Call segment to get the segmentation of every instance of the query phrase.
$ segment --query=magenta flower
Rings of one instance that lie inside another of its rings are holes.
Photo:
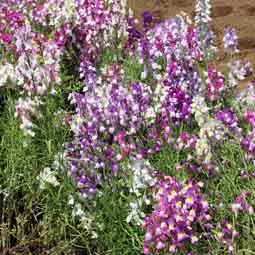
[[[167,176],[159,180],[155,187],[155,200],[156,204],[152,213],[145,217],[144,223],[142,227],[146,232],[144,243],[144,254],[157,254],[161,251],[174,253],[181,249],[184,250],[187,243],[196,244],[201,237],[201,233],[197,232],[197,226],[205,224],[211,220],[211,216],[209,214],[209,204],[204,200],[200,189],[202,185],[201,183],[197,183],[191,180],[186,184],[182,185],[173,177]]]
[[[248,200],[251,196],[251,193],[249,192],[241,192],[235,199],[231,207],[233,212],[238,213],[238,212],[242,212],[250,214],[254,214],[254,208],[249,204]]]
[[[215,67],[211,66],[208,68],[208,72],[207,89],[207,95],[208,97],[211,101],[215,101],[219,99],[221,95],[225,88],[225,79],[223,75],[219,72],[217,71]]]
[[[237,115],[231,109],[227,108],[224,109],[220,111],[216,112],[215,117],[216,115],[216,119],[220,121],[228,127],[230,131],[237,135],[240,135],[242,130],[239,126],[239,121]]]
[[[243,150],[247,153],[248,158],[253,159],[255,158],[255,136],[254,132],[248,135],[243,138],[242,138],[241,142],[241,146]]]
[[[239,234],[227,220],[222,220],[218,225],[218,229],[217,238],[223,247],[224,247],[232,254],[233,254],[235,250],[234,243],[235,239],[237,238]]]
[[[255,112],[253,111],[248,111],[244,113],[244,118],[248,123],[249,124],[251,125],[254,130],[255,128]]]

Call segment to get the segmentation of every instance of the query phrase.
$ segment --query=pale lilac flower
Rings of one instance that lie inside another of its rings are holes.
[[[224,30],[224,36],[223,41],[224,45],[224,49],[228,52],[232,54],[237,53],[239,52],[238,47],[238,38],[235,29],[229,27]]]

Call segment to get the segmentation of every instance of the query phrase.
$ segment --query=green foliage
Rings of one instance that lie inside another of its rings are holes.
[[[35,240],[44,245],[51,254],[80,254],[103,255],[139,255],[142,247],[143,234],[139,228],[125,221],[128,214],[130,198],[123,178],[116,177],[110,184],[103,187],[102,194],[94,201],[83,200],[77,197],[75,185],[65,171],[59,170],[57,177],[60,184],[55,187],[49,184],[42,191],[39,187],[38,177],[43,168],[51,166],[57,153],[63,150],[63,145],[70,136],[70,131],[63,123],[63,115],[60,110],[71,111],[67,97],[71,91],[80,91],[83,85],[72,74],[72,66],[68,60],[62,67],[62,83],[54,95],[47,97],[42,112],[42,116],[37,123],[36,135],[32,138],[25,137],[19,127],[20,123],[14,115],[16,95],[11,89],[6,89],[1,95],[0,134],[0,243],[0,249],[6,249],[19,244],[26,245]],[[253,171],[254,166],[248,165],[244,154],[237,143],[225,142],[221,147],[217,156],[220,174],[215,176],[204,176],[205,188],[208,201],[216,207],[213,209],[215,222],[224,218],[231,219],[233,224],[240,232],[237,254],[244,255],[254,254],[255,241],[255,230],[254,215],[236,215],[231,212],[230,204],[241,191],[245,190],[252,193],[252,198],[255,199],[255,180],[245,181],[240,179],[240,170]],[[186,155],[182,153],[172,151],[168,145],[164,144],[160,152],[152,157],[150,161],[155,168],[163,170],[167,175],[178,176],[183,182],[188,178],[189,174],[183,170],[176,171],[176,166]],[[72,209],[69,204],[70,195],[76,196],[86,211],[94,217],[93,228],[99,237],[92,239],[91,232],[72,215]],[[133,58],[128,58],[123,61],[127,83],[132,80],[139,81],[142,70],[140,65]],[[226,254],[213,239],[208,242],[213,255]],[[192,247],[197,254],[207,254],[207,244],[196,247]],[[103,58],[102,66],[115,61],[109,52],[106,52]],[[195,130],[195,125],[174,130],[175,134],[185,131]],[[128,172],[120,174],[128,176]],[[229,163],[221,163],[225,161]]]

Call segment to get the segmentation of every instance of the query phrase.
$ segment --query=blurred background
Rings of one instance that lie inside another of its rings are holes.
[[[224,28],[230,26],[236,29],[239,39],[240,56],[247,58],[251,61],[254,61],[255,57],[255,0],[212,0],[212,7],[213,27],[219,40],[221,40]],[[139,19],[143,11],[149,11],[156,17],[159,22],[183,11],[190,15],[191,18],[194,18],[195,0],[128,0],[129,5],[134,11],[135,16]],[[220,61],[224,61],[224,57],[222,54]]]

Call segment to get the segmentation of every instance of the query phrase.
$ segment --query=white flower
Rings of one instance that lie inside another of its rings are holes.
[[[95,221],[95,216],[85,211],[82,204],[76,201],[72,195],[69,196],[68,204],[72,209],[72,216],[78,220],[79,222],[79,226],[83,228],[85,230],[90,234],[92,239],[96,239],[98,238],[98,234],[97,233],[94,229],[95,227],[102,228],[102,226]]]
[[[53,165],[52,163],[52,168],[56,170],[65,170],[67,167],[67,152],[65,151],[61,152],[60,152],[55,155]]]
[[[134,200],[130,202],[130,210],[126,220],[128,223],[132,222],[138,226],[142,224],[143,222],[143,218],[145,217],[145,213],[142,211],[143,207],[143,206],[148,205],[151,203],[151,199],[145,193],[145,192],[148,188],[153,186],[155,184],[156,180],[152,175],[153,170],[149,162],[145,160],[132,159],[130,162],[129,168],[132,170],[133,174],[132,181],[130,189],[130,193],[135,195],[133,196],[135,196]]]
[[[14,67],[10,64],[8,63],[4,65],[0,65],[0,87],[5,86],[3,85],[8,85],[7,83],[8,81],[12,83],[12,84],[16,82],[16,73]]]
[[[251,108],[255,108],[255,83],[253,82],[251,82],[248,86],[248,87],[242,90],[237,97],[236,103],[237,101],[238,103],[238,105],[244,110]]]
[[[39,106],[41,103],[41,102],[37,97],[32,99],[28,97],[26,98],[19,98],[17,103],[16,106],[16,111],[15,116],[20,118],[21,119],[21,123],[20,127],[24,132],[24,134],[30,136],[34,136],[35,134],[32,129],[36,125],[33,123],[33,119],[36,118],[36,119],[41,117],[41,115],[38,110]]]
[[[127,217],[126,218],[126,222],[128,223],[133,222],[137,225],[139,226],[140,225],[143,223],[143,219],[145,216],[145,212],[144,214],[141,210],[141,207],[143,202],[140,198],[140,200],[133,202],[130,203],[130,207],[131,209]]]
[[[221,123],[210,116],[209,111],[209,109],[207,105],[204,97],[200,95],[197,95],[193,100],[192,108],[192,112],[195,116],[195,119],[200,129],[199,132],[199,138],[196,144],[196,150],[198,157],[203,158],[205,162],[210,163],[212,159],[212,153],[210,143],[210,139],[214,139],[219,140],[223,139],[225,134],[224,129]]]
[[[195,7],[196,13],[195,20],[195,24],[198,25],[206,24],[211,21],[211,16],[210,18],[211,10],[211,5],[210,0],[197,0],[196,3],[196,9]]]
[[[39,179],[39,186],[41,190],[45,189],[47,184],[50,184],[56,187],[57,186],[61,184],[57,181],[57,180],[54,172],[48,167],[46,167],[46,169],[45,167],[41,173],[40,171],[40,175],[37,178],[38,181]]]
[[[132,169],[133,173],[133,179],[132,186],[130,190],[131,192],[136,194],[138,196],[141,194],[139,190],[143,190],[154,185],[155,184],[155,180],[151,175],[151,167],[149,162],[144,160],[139,160],[135,159],[137,160],[132,160],[130,164],[130,168]]]
[[[69,194],[68,205],[73,206],[74,206],[75,200],[74,202],[74,198],[71,194],[70,196]]]

